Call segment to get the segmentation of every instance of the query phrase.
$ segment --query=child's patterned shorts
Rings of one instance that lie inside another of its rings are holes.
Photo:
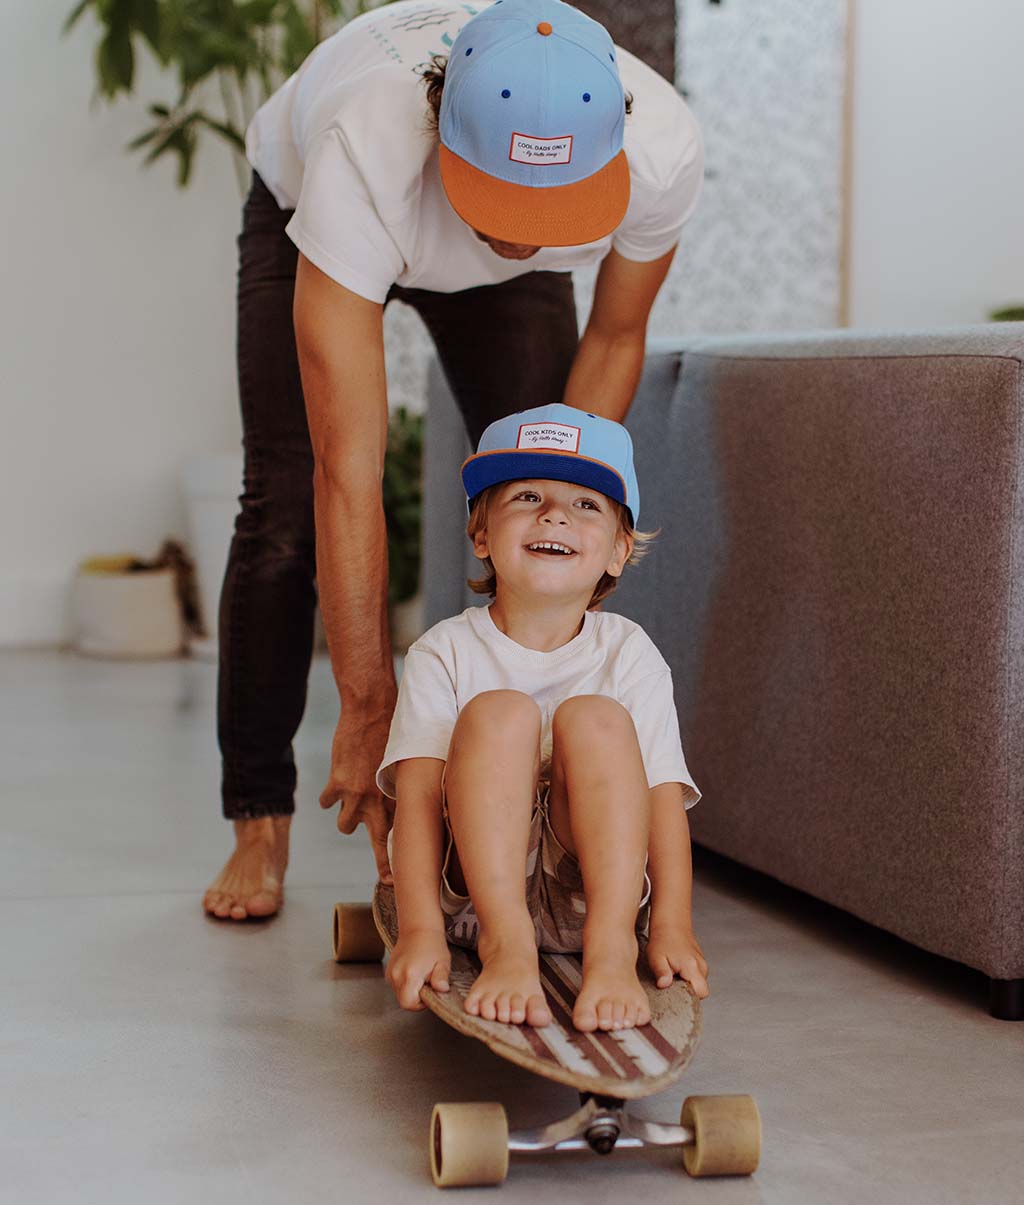
[[[539,950],[556,953],[570,953],[582,950],[586,905],[579,862],[560,843],[549,821],[548,802],[550,783],[542,779],[538,782],[537,795],[531,819],[526,867],[526,896]],[[454,844],[446,799],[443,804],[446,838],[441,884],[441,906],[446,918],[446,930],[449,943],[475,949],[479,932],[479,922],[469,897],[456,893],[449,882],[448,873]],[[638,905],[636,930],[639,935],[646,934],[649,922],[651,885],[645,866],[643,895]]]

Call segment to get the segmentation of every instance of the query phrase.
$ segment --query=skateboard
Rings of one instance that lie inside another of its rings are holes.
[[[540,953],[540,977],[554,1022],[542,1028],[491,1021],[465,1013],[463,1003],[481,968],[476,952],[451,945],[450,991],[442,994],[424,986],[420,997],[428,1009],[454,1029],[483,1043],[497,1055],[529,1071],[578,1090],[582,1104],[573,1114],[540,1127],[510,1131],[504,1107],[497,1103],[439,1103],[434,1106],[430,1124],[429,1151],[432,1179],[438,1187],[498,1185],[507,1177],[510,1152],[536,1152],[590,1149],[601,1155],[620,1148],[681,1147],[685,1170],[692,1176],[751,1175],[760,1158],[761,1123],[755,1100],[745,1095],[688,1097],[683,1103],[679,1125],[650,1122],[630,1114],[626,1103],[664,1091],[679,1079],[695,1051],[700,1033],[700,1004],[687,983],[677,979],[670,988],[658,989],[641,950],[637,970],[650,1002],[651,1023],[634,1029],[583,1033],[572,1027],[571,1014],[582,978],[581,956]],[[398,922],[393,888],[377,883],[372,904],[336,904],[332,942],[336,962],[378,962],[397,942]]]

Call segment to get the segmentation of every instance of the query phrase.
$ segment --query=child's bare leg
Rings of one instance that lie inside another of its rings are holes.
[[[549,817],[558,840],[579,859],[587,903],[583,947],[583,983],[573,1012],[574,1025],[581,1030],[628,1028],[650,1022],[649,1004],[635,972],[638,952],[635,930],[649,836],[650,800],[647,778],[633,722],[625,707],[605,696],[577,696],[562,703],[553,719],[552,783],[549,798]]]
[[[526,903],[525,879],[530,820],[536,792],[541,724],[540,710],[530,697],[515,691],[490,691],[474,697],[461,711],[451,741],[445,779],[446,798],[459,866],[480,924],[478,951],[484,968],[464,1002],[467,1012],[487,1019],[543,1026],[552,1020],[540,986],[535,931]]]

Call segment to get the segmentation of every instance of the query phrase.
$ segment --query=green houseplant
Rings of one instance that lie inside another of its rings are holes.
[[[414,597],[418,589],[420,570],[420,535],[422,504],[422,464],[424,421],[423,414],[412,414],[403,405],[389,415],[389,432],[382,487],[383,504],[388,523],[389,587],[389,604],[400,604]]]
[[[248,185],[248,168],[244,156],[244,132],[256,109],[294,72],[319,42],[354,17],[390,2],[381,0],[79,0],[64,22],[65,34],[90,10],[100,28],[95,53],[97,95],[109,101],[134,93],[138,53],[147,50],[165,70],[176,74],[178,96],[170,103],[149,103],[150,125],[128,144],[128,150],[143,152],[145,165],[167,155],[177,156],[177,184],[183,188],[189,183],[199,139],[206,133],[225,143],[233,157],[243,197]],[[389,441],[383,480],[383,502],[387,520],[390,571],[389,602],[393,610],[415,598],[419,584],[423,418],[402,408],[389,418]]]
[[[128,145],[130,149],[144,151],[146,164],[168,154],[178,156],[178,185],[187,186],[199,137],[205,132],[223,139],[231,148],[242,193],[247,189],[248,173],[244,159],[244,132],[255,111],[303,61],[320,40],[357,15],[382,6],[391,0],[79,0],[64,22],[66,34],[88,10],[92,12],[101,30],[95,56],[98,95],[108,100],[133,93],[138,51],[146,48],[164,69],[177,74],[178,95],[171,103],[149,103],[148,111],[153,123]]]

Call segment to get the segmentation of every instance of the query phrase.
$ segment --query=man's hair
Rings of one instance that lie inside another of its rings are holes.
[[[439,116],[448,62],[448,56],[434,55],[430,61],[430,65],[424,68],[421,75],[426,87],[428,104],[430,108],[431,116],[428,120],[430,128],[436,133],[439,125]],[[633,96],[627,92],[625,96],[625,111],[628,116],[632,113]]]
[[[645,556],[651,543],[661,531],[645,532],[634,530],[627,507],[612,499],[608,499],[616,512],[621,532],[633,537],[634,548],[625,565],[636,565]],[[482,491],[473,501],[466,533],[472,542],[476,534],[487,527],[489,505],[496,491],[510,483],[503,481]],[[467,579],[467,585],[476,593],[496,596],[497,579],[493,564],[487,556],[481,560],[486,575],[478,579]],[[586,610],[592,609],[616,590],[619,579],[605,571],[595,588]]]

